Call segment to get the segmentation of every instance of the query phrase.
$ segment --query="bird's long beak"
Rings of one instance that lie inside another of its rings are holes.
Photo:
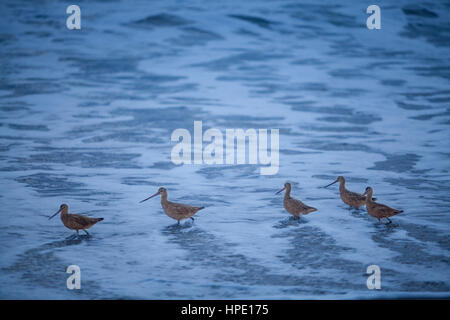
[[[325,188],[326,188],[338,182],[338,180],[335,180],[335,181],[326,186],[322,187]]]
[[[276,191],[276,195],[280,193],[286,189],[286,187],[283,188],[277,192]]]
[[[51,216],[50,215],[49,220],[51,219],[59,213],[60,213],[62,209],[59,209],[58,211]]]
[[[139,202],[140,203],[141,203],[150,199],[160,194],[159,193],[158,191],[157,193],[156,193],[149,197]]]
[[[366,196],[367,194],[367,190],[365,190],[365,192],[361,195]]]

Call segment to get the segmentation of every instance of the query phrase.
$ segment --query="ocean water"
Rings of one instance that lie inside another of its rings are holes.
[[[366,29],[367,10],[360,1],[124,1],[76,1],[81,9],[81,30],[66,29],[67,1],[1,1],[0,6],[0,299],[43,299],[358,299],[394,297],[450,297],[450,4],[446,1],[377,1],[381,9],[381,30]],[[194,121],[202,121],[204,128],[280,129],[280,167],[277,175],[259,175],[260,165],[176,165],[171,162],[171,134],[177,127],[193,131]],[[364,210],[350,209],[340,201],[337,185],[322,189],[339,175],[346,176],[348,189],[359,192],[371,185],[378,201],[403,210],[390,225],[381,224]],[[158,198],[138,203],[162,186],[168,188],[169,200],[206,207],[196,215],[196,222],[184,221],[179,226],[162,211]],[[105,218],[89,230],[92,236],[70,239],[74,232],[65,228],[59,218],[47,219],[63,203],[69,204],[70,212]],[[292,195],[319,210],[296,221],[283,209],[282,195],[274,195],[287,180],[293,184]],[[67,266],[78,265],[81,270],[81,290],[67,290]],[[366,268],[377,264],[381,270],[381,290],[368,290]]]

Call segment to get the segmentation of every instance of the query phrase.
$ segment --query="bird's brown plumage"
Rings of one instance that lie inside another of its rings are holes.
[[[285,190],[284,201],[283,199],[284,208],[291,214],[296,218],[299,218],[301,214],[305,215],[315,211],[317,211],[317,209],[313,207],[311,207],[296,199],[291,197],[290,195],[291,189],[291,184],[289,183],[285,183],[284,188],[277,192],[277,194]]]
[[[377,203],[373,201],[372,197],[373,193],[373,189],[371,187],[367,187],[365,192],[366,198],[366,208],[368,212],[371,216],[376,218],[380,221],[382,218],[386,218],[391,224],[391,220],[388,218],[403,212],[403,210],[400,210],[392,208],[386,205]]]
[[[60,207],[59,211],[49,218],[51,218],[57,214],[61,212],[61,219],[64,225],[69,229],[78,231],[83,229],[87,234],[86,230],[90,228],[98,222],[103,220],[103,218],[93,218],[78,214],[70,214],[68,211],[68,205],[62,204]]]
[[[327,187],[339,181],[339,185],[340,197],[343,202],[348,205],[355,208],[358,208],[365,205],[366,200],[366,196],[363,195],[358,193],[347,190],[345,186],[345,179],[343,176],[339,176],[334,182],[326,186]]]
[[[145,201],[157,195],[161,195],[161,205],[166,215],[180,222],[180,220],[191,218],[192,219],[195,214],[200,210],[204,209],[204,207],[200,207],[190,206],[189,205],[172,202],[167,200],[168,196],[167,189],[160,187],[158,192],[151,196],[146,199],[142,200],[141,202]]]

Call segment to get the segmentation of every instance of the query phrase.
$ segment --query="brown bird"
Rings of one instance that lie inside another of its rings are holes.
[[[68,204],[62,204],[59,209],[56,213],[49,217],[50,220],[59,213],[61,213],[61,219],[63,223],[67,228],[72,230],[76,230],[78,236],[79,230],[83,230],[87,235],[91,235],[85,230],[90,228],[98,222],[104,220],[103,218],[93,218],[85,216],[78,214],[72,214],[68,213]]]
[[[374,202],[372,198],[373,193],[373,189],[371,187],[367,187],[365,191],[364,195],[366,195],[366,208],[369,214],[374,217],[381,221],[382,218],[386,218],[389,222],[387,223],[389,224],[393,222],[388,218],[390,217],[398,214],[403,212],[403,210],[398,210],[385,205]]]
[[[338,182],[340,183],[339,186],[340,196],[343,202],[348,205],[355,208],[358,208],[365,205],[366,200],[366,196],[363,195],[355,192],[350,191],[345,188],[345,178],[342,176],[338,176],[336,180],[323,188],[326,188]]]
[[[178,221],[178,225],[180,222],[180,220],[190,218],[194,221],[193,216],[200,210],[204,209],[206,207],[197,207],[171,202],[167,200],[168,194],[166,188],[160,187],[156,193],[149,197],[139,202],[141,203],[150,199],[158,195],[161,195],[161,205],[166,215]]]
[[[313,207],[311,207],[296,199],[291,197],[290,195],[291,189],[291,184],[287,182],[286,182],[283,189],[279,190],[276,194],[278,194],[285,190],[284,201],[283,201],[285,209],[296,218],[300,218],[300,215],[303,214],[305,215],[315,211],[317,211],[317,209]]]

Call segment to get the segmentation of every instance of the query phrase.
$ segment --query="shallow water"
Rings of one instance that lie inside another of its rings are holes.
[[[160,299],[192,298],[271,299],[450,296],[450,168],[449,164],[450,148],[450,5],[444,1],[423,4],[417,1],[380,2],[382,13],[382,30],[367,30],[365,8],[356,1],[342,3],[306,1],[191,1],[184,5],[170,0],[161,2],[131,1],[80,2],[83,23],[80,31],[65,29],[66,3],[2,1],[0,5],[0,64],[0,204],[0,298],[41,299],[115,298]],[[174,165],[170,160],[172,131],[180,127],[193,131],[193,121],[202,121],[205,128],[280,128],[280,171],[275,176],[261,176],[257,165]],[[346,176],[348,189],[361,192],[370,184],[378,201],[405,210],[389,225],[382,225],[364,211],[350,209],[340,201],[337,186],[321,189],[340,175]],[[170,200],[207,207],[198,213],[195,222],[187,221],[178,226],[164,214],[157,199],[138,204],[161,186],[168,188]],[[73,234],[57,219],[46,219],[63,203],[68,203],[72,212],[106,218],[90,230],[92,238],[66,239]],[[289,180],[293,185],[293,195],[319,210],[296,222],[283,210],[282,195],[274,195]],[[82,290],[66,289],[66,267],[75,264],[81,266]],[[366,268],[373,264],[381,266],[382,290],[368,290]]]

